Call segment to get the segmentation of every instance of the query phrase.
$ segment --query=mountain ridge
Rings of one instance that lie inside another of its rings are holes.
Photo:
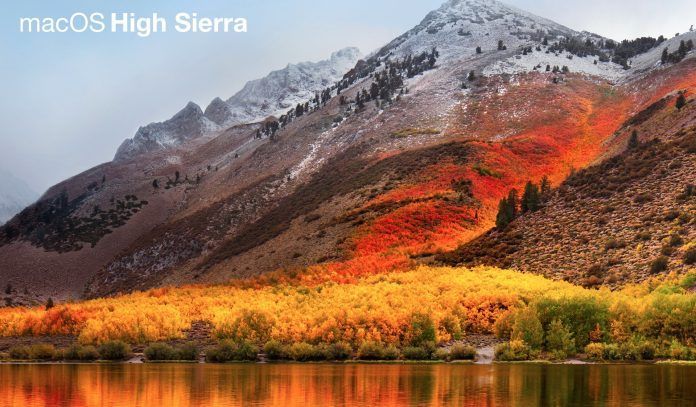
[[[277,117],[264,117],[262,121],[220,129],[231,113],[230,104],[218,97],[204,110],[195,105],[187,106],[178,118],[194,117],[192,131],[181,131],[181,137],[197,136],[169,149],[154,148],[135,159],[119,160],[91,169],[51,188],[44,201],[17,217],[1,234],[0,263],[15,273],[3,276],[19,285],[39,280],[49,268],[55,270],[40,289],[59,298],[84,295],[94,297],[160,286],[194,283],[218,283],[281,271],[330,276],[344,282],[372,272],[405,270],[473,240],[493,227],[498,203],[511,187],[548,175],[557,186],[568,174],[616,155],[625,147],[625,123],[664,96],[684,91],[690,99],[696,82],[691,51],[679,62],[660,63],[660,43],[629,58],[640,62],[633,71],[611,61],[613,54],[603,38],[562,29],[534,17],[523,18],[494,2],[491,11],[480,9],[482,2],[447,2],[446,7],[463,8],[449,18],[440,13],[426,19],[409,34],[359,61],[332,84],[321,83],[322,97]],[[592,44],[588,53],[562,41],[576,35]],[[202,121],[213,123],[217,130],[201,138]],[[508,10],[500,17],[495,10]]]
[[[299,103],[304,103],[315,96],[315,93],[322,90],[340,78],[359,58],[360,52],[357,48],[349,47],[332,53],[329,59],[316,62],[302,62],[295,64],[288,64],[285,68],[273,71],[263,78],[250,81],[239,91],[225,102],[217,96],[203,111],[197,104],[190,102],[169,120],[140,127],[133,138],[125,140],[117,150],[114,160],[119,161],[132,159],[146,152],[171,149],[181,146],[188,141],[207,135],[212,135],[234,125],[256,122],[272,116],[279,116]]]

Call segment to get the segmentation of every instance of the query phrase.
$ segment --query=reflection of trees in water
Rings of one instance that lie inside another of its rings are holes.
[[[643,365],[498,365],[324,364],[231,364],[226,365],[182,364],[109,365],[91,364],[76,365],[55,364],[51,365],[0,365],[0,405],[99,405],[112,401],[131,406],[204,406],[260,404],[273,406],[360,405],[462,405],[505,406],[590,404],[621,405],[633,403],[658,404],[671,397],[682,397],[685,403],[696,401],[696,392],[691,384],[696,381],[696,370],[687,366]]]

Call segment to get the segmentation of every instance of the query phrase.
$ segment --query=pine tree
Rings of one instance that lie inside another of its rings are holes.
[[[8,294],[8,295],[12,293],[13,289],[12,285],[9,283],[8,283],[5,289],[5,293]]]
[[[53,297],[49,297],[46,303],[45,308],[46,310],[50,309],[54,307],[54,302],[52,298]]]
[[[474,70],[470,71],[467,77],[468,81],[474,81],[476,78]]]
[[[669,59],[669,55],[668,48],[664,48],[661,57],[661,62],[662,64],[666,64],[667,63]]]
[[[509,216],[509,204],[506,198],[503,198],[499,203],[498,212],[496,218],[496,229],[502,230],[506,228],[512,220]]]
[[[548,178],[548,176],[544,176],[541,181],[540,186],[540,199],[542,203],[543,203],[547,202],[551,195],[551,184]]]
[[[628,149],[634,149],[639,146],[639,141],[638,134],[637,130],[633,130],[628,142]]]
[[[680,93],[678,97],[677,98],[675,105],[678,110],[681,110],[686,104],[686,99],[683,93]]]
[[[157,179],[154,179],[152,183],[152,185],[154,189],[158,189],[159,188],[159,184]]]
[[[517,190],[513,188],[510,191],[507,199],[509,207],[508,208],[508,213],[511,221],[517,218],[519,214],[519,195]]]
[[[504,44],[502,40],[499,40],[498,43],[498,50],[503,51],[501,50],[506,50],[507,48]]]
[[[482,52],[482,50],[480,46],[477,46],[476,49],[476,54],[481,54]]]
[[[521,203],[521,209],[522,213],[530,212],[534,212],[538,210],[540,205],[540,194],[538,186],[530,181],[528,181],[525,187]]]

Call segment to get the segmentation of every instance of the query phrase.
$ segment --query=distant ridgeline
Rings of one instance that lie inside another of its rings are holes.
[[[86,191],[71,200],[65,190],[54,197],[41,200],[25,209],[6,224],[0,228],[0,246],[19,240],[27,241],[37,247],[41,247],[48,251],[65,252],[82,250],[84,244],[90,244],[93,248],[102,237],[123,225],[149,201],[140,200],[134,195],[127,195],[120,199],[110,198],[108,208],[102,208],[98,205],[94,205],[88,213],[83,207],[88,198],[102,189],[105,182],[104,177],[101,184],[94,182],[87,186]]]
[[[411,78],[434,68],[439,54],[435,47],[429,52],[423,52],[415,57],[410,54],[401,60],[391,61],[389,55],[377,54],[365,60],[360,60],[353,69],[346,73],[342,79],[331,86],[316,94],[315,98],[303,104],[299,104],[278,119],[266,121],[256,134],[256,138],[268,137],[274,141],[278,130],[290,123],[296,118],[323,107],[334,95],[338,96],[343,91],[362,79],[369,77],[373,78],[371,84],[357,93],[355,99],[350,100],[341,95],[340,100],[341,105],[349,105],[346,115],[352,112],[359,113],[364,107],[367,102],[374,101],[381,106],[386,106],[391,103],[395,95],[399,96],[409,91],[404,85],[404,79]],[[384,63],[384,70],[378,70]]]

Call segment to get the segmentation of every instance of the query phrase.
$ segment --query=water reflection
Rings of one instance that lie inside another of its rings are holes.
[[[583,405],[636,406],[661,404],[696,405],[696,366],[630,365],[561,366],[555,365],[416,365],[244,364],[222,365],[184,364],[107,365],[100,364],[64,365],[29,365],[0,365],[0,406],[246,406],[250,405],[277,406],[426,406],[478,406]]]

